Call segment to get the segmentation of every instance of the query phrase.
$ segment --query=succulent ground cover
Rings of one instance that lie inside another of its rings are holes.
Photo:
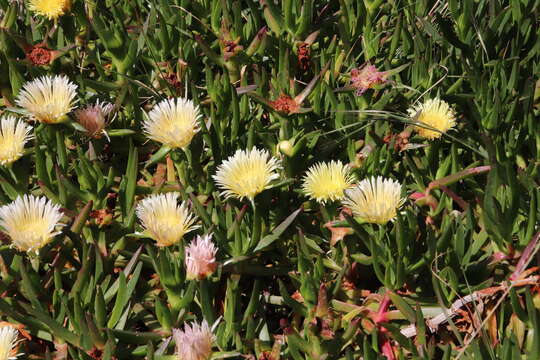
[[[539,217],[540,91],[540,2],[536,0],[332,0],[130,0],[0,0],[0,359],[268,359],[540,359]]]

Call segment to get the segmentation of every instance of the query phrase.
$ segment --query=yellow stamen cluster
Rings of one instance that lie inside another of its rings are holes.
[[[6,116],[1,118],[0,123],[0,165],[8,165],[18,160],[23,154],[25,145],[32,137],[30,134],[32,127],[19,120],[12,116]]]
[[[373,177],[361,181],[354,187],[345,191],[346,198],[342,201],[343,205],[351,209],[354,215],[369,223],[384,224],[396,217],[398,208],[402,205],[404,201],[401,197],[401,183],[390,179],[385,179],[381,177]]]
[[[309,196],[310,198],[323,204],[327,201],[333,201],[342,199],[344,195],[344,190],[352,186],[354,179],[351,173],[351,169],[339,161],[332,161],[329,163],[320,163],[316,164],[309,169],[303,179],[303,183],[302,188],[305,194]]]
[[[150,139],[154,140],[172,148],[187,148],[195,135],[200,130],[199,123],[199,119],[201,115],[198,107],[190,100],[182,98],[175,98],[177,99],[165,100],[159,103],[151,110],[143,124],[144,131]]]
[[[271,182],[280,177],[276,171],[279,167],[279,161],[273,157],[265,150],[259,150],[254,148],[250,150],[237,150],[235,154],[223,162],[218,168],[216,173],[213,177],[219,187],[223,190],[221,194],[227,198],[232,197],[240,199],[247,198],[253,201],[255,196],[270,186]]]
[[[178,205],[178,201],[179,193],[171,192],[171,193],[152,195],[142,200],[138,205],[136,209],[136,213],[142,225],[145,229],[144,233],[156,241],[158,246],[170,246],[180,241],[186,233],[195,229],[199,226],[194,226],[196,218],[189,210],[185,201]]]
[[[46,17],[51,20],[56,19],[65,14],[70,8],[71,4],[71,0],[29,0],[29,9],[39,15]]]
[[[63,122],[68,119],[67,115],[74,107],[76,95],[77,85],[73,84],[66,76],[43,76],[32,81],[25,83],[16,100],[17,105],[27,110],[37,121],[50,124]]]
[[[17,329],[12,326],[4,326],[0,327],[0,360],[12,360],[17,358],[16,349],[18,343],[17,339],[19,333]]]
[[[430,99],[422,104],[413,107],[408,110],[409,115],[420,124],[414,128],[423,137],[430,140],[436,139],[440,137],[445,133],[456,125],[456,120],[455,113],[445,101],[435,98],[437,99]]]
[[[23,197],[19,197],[13,202],[7,205],[0,207],[0,225],[11,239],[14,246],[21,251],[32,251],[37,253],[42,247],[51,241],[53,237],[59,233],[56,229],[62,216],[59,205],[55,205],[44,197],[35,197],[32,195],[24,195]]]

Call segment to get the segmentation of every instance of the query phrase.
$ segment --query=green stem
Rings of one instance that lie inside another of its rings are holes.
[[[209,324],[213,324],[215,320],[214,310],[212,305],[212,301],[213,297],[211,296],[209,286],[210,288],[210,284],[207,279],[203,279],[199,281],[199,290],[201,310],[205,319],[206,319]]]
[[[250,244],[250,248],[254,248],[259,242],[261,237],[262,219],[260,210],[256,206],[254,202],[252,202],[253,212],[253,222],[252,235]]]

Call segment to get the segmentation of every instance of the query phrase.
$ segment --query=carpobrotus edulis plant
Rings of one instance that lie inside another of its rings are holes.
[[[16,100],[17,105],[27,110],[34,119],[40,122],[49,124],[60,123],[68,120],[67,114],[73,109],[76,102],[76,96],[77,86],[73,83],[65,76],[44,76],[29,82],[25,83]]]
[[[304,193],[312,199],[324,205],[328,201],[333,201],[342,199],[344,195],[344,190],[352,186],[354,179],[350,168],[339,161],[332,161],[328,163],[318,163],[309,168],[303,179],[302,189]]]
[[[265,150],[260,150],[254,147],[250,150],[237,150],[234,155],[225,160],[218,168],[216,173],[213,177],[219,187],[223,190],[221,194],[227,198],[231,197],[240,199],[247,198],[252,202],[256,195],[268,188],[273,180],[279,178],[277,171],[280,167],[279,160],[272,156]]]
[[[158,246],[169,246],[181,241],[185,234],[197,228],[195,224],[196,218],[189,210],[186,202],[182,202],[178,204],[179,193],[174,192],[152,195],[142,200],[137,206],[136,213],[144,229],[143,234],[155,240]]]
[[[0,119],[0,165],[8,165],[18,160],[24,154],[24,146],[32,137],[30,134],[32,127],[21,120],[19,120],[12,116],[5,116]]]
[[[212,241],[212,234],[208,234],[203,236],[198,236],[186,247],[185,254],[186,275],[188,280],[196,279],[200,280],[206,278],[214,272],[217,266],[216,259],[217,248]]]
[[[162,101],[154,106],[154,107],[148,114],[147,118],[143,124],[144,131],[149,138],[165,145],[171,148],[187,148],[196,134],[200,131],[199,122],[201,115],[198,107],[190,100],[182,98],[177,98]]]
[[[66,13],[70,8],[71,4],[71,0],[29,0],[29,9],[35,13],[39,15],[43,16],[51,20],[55,20]]]
[[[194,322],[190,325],[186,323],[184,326],[184,330],[177,329],[173,329],[173,337],[176,344],[176,356],[178,360],[209,360],[212,354],[212,346],[215,338],[206,320],[205,320],[200,324]]]
[[[420,104],[408,109],[409,116],[418,122],[426,125],[432,129],[420,126],[415,126],[415,130],[424,138],[431,140],[439,138],[445,133],[456,125],[456,119],[454,110],[444,101],[437,98],[433,99],[430,99],[421,104]]]
[[[53,203],[45,197],[36,197],[32,195],[23,195],[11,203],[0,207],[0,225],[11,239],[13,246],[21,251],[32,252],[38,252],[41,248],[52,240],[55,235],[60,233],[56,230],[59,225],[62,214],[60,211],[60,206]]]
[[[345,190],[345,197],[342,204],[352,210],[354,216],[359,217],[364,221],[369,223],[384,224],[396,217],[397,211],[404,201],[401,197],[401,184],[397,181],[391,179],[387,179],[380,177],[372,177],[361,181],[355,186],[349,189]]]

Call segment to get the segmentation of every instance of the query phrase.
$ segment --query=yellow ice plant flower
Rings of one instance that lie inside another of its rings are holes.
[[[221,194],[227,198],[232,197],[240,199],[247,198],[253,202],[255,196],[270,186],[271,182],[279,177],[277,171],[280,166],[278,159],[274,158],[265,150],[259,150],[255,147],[250,150],[237,150],[234,155],[225,160],[218,168],[216,173],[213,177],[219,187],[223,190]]]
[[[76,97],[77,85],[73,84],[66,76],[56,76],[44,76],[29,82],[25,83],[16,100],[17,105],[27,110],[37,121],[50,124],[63,122],[68,119],[67,114],[73,109],[76,102]]]
[[[403,204],[404,200],[400,197],[401,191],[401,184],[397,181],[378,176],[363,180],[351,189],[345,190],[345,198],[342,202],[343,205],[351,209],[354,215],[369,223],[384,224],[396,217],[397,209]]]
[[[17,355],[16,352],[16,348],[18,341],[18,330],[12,326],[2,326],[0,329],[0,360],[9,360],[16,359]]]
[[[36,252],[53,239],[53,237],[59,233],[56,229],[62,216],[59,205],[55,205],[49,200],[44,197],[36,197],[32,195],[24,195],[23,197],[19,197],[11,203],[0,207],[0,225],[11,239],[13,246],[21,251]]]
[[[29,9],[39,15],[46,17],[51,20],[56,19],[61,16],[65,14],[70,9],[71,5],[71,0],[29,0]]]
[[[149,113],[146,120],[143,123],[143,129],[149,138],[172,148],[187,148],[195,135],[200,130],[199,123],[199,118],[202,116],[198,107],[190,100],[182,98],[175,98],[177,99],[164,100],[157,104]]]
[[[181,360],[207,360],[211,358],[212,352],[212,346],[215,338],[206,320],[199,324],[194,321],[191,325],[187,324],[184,325],[184,330],[177,329],[173,329],[173,337],[176,344],[176,359]]]
[[[189,210],[186,202],[182,202],[179,206],[178,201],[179,193],[175,192],[169,193],[152,195],[142,200],[138,205],[136,209],[136,213],[142,225],[145,229],[143,233],[156,241],[158,246],[170,246],[180,241],[186,233],[199,227],[194,225],[196,218]]]
[[[32,127],[12,116],[5,116],[0,119],[0,165],[8,165],[18,160],[23,154],[25,145],[32,137],[30,134]]]
[[[303,179],[302,189],[304,193],[312,199],[323,204],[327,201],[333,201],[342,199],[344,195],[344,190],[352,186],[354,179],[350,168],[339,161],[332,161],[329,163],[317,163],[309,169]]]
[[[430,140],[439,138],[445,133],[456,125],[456,118],[454,110],[444,101],[437,98],[435,99],[430,99],[421,104],[408,109],[409,116],[419,123],[425,125],[430,128],[419,126],[415,126],[416,131],[423,137]],[[428,128],[436,129],[435,131]]]

